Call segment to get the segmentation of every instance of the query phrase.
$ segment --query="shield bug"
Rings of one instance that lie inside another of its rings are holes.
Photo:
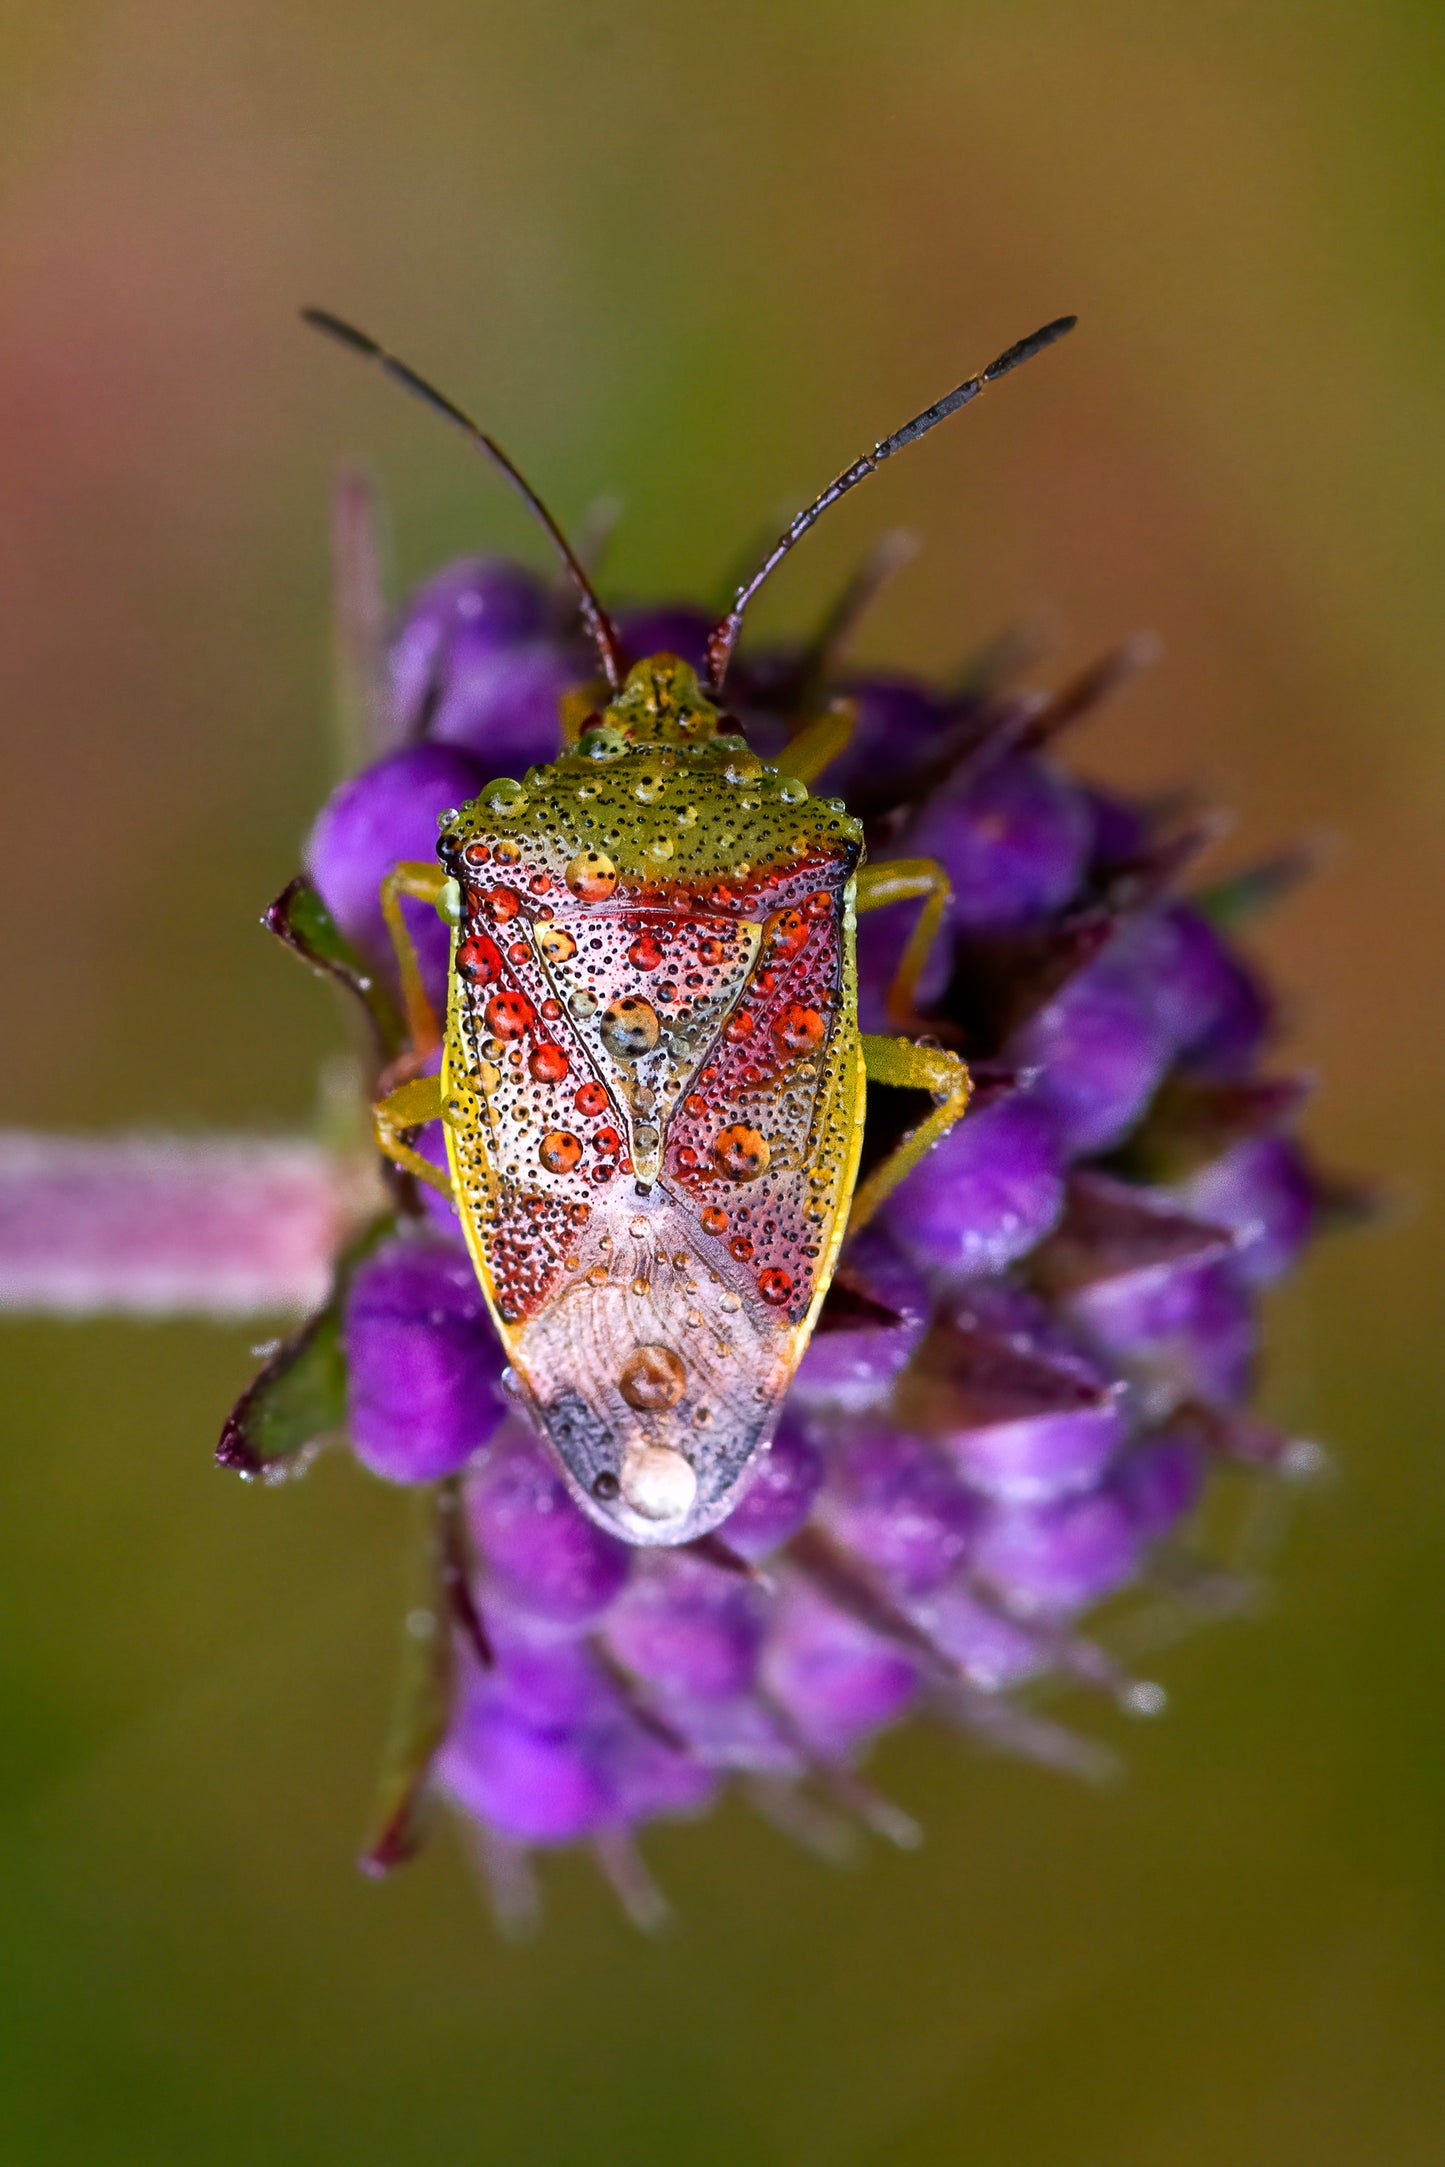
[[[748,747],[722,703],[728,665],[752,594],[820,515],[882,463],[1072,327],[1065,317],[1020,342],[843,471],[789,526],[711,634],[704,677],[670,653],[630,659],[571,546],[510,459],[466,414],[363,332],[314,310],[309,322],[378,363],[498,464],[546,530],[577,588],[607,695],[572,721],[558,758],[518,779],[502,778],[443,820],[436,865],[399,864],[383,884],[416,1052],[440,1055],[440,1072],[399,1085],[375,1109],[381,1149],[452,1200],[522,1395],[585,1511],[631,1544],[674,1544],[699,1538],[725,1521],[769,1439],[846,1239],[967,1107],[970,1085],[964,1061],[940,1047],[859,1032],[854,954],[856,913],[910,898],[922,905],[890,996],[890,1017],[906,1025],[916,984],[950,897],[944,870],[921,858],[866,866],[860,821],[808,787],[848,741],[847,712],[820,713],[769,763]],[[861,1184],[858,1170],[868,1081],[928,1091],[934,1108]],[[430,899],[453,928],[446,1018],[433,1017],[399,903],[402,895]],[[413,1149],[414,1130],[440,1115],[446,1128],[445,1173]]]

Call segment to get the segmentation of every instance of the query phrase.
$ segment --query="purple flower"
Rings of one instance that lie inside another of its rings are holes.
[[[1188,852],[1152,808],[1074,781],[1055,757],[1058,731],[1087,701],[1078,684],[1052,700],[1007,694],[984,673],[961,692],[881,673],[830,679],[826,642],[743,653],[733,681],[741,722],[766,758],[840,689],[856,706],[856,735],[823,784],[865,816],[871,858],[936,856],[953,884],[943,936],[915,995],[920,1029],[965,1052],[979,1074],[976,1104],[846,1247],[773,1436],[720,1528],[684,1548],[634,1550],[592,1523],[526,1416],[451,1205],[413,1181],[303,1145],[0,1139],[0,1302],[65,1308],[313,1311],[275,1350],[228,1425],[221,1458],[247,1472],[294,1472],[324,1440],[344,1435],[368,1470],[431,1497],[431,1605],[415,1612],[423,1716],[372,1864],[405,1855],[413,1800],[429,1786],[511,1849],[591,1841],[645,1913],[630,1836],[658,1816],[698,1813],[735,1773],[786,1818],[815,1786],[898,1832],[855,1768],[874,1735],[922,1706],[1059,1759],[1058,1738],[1003,1697],[1056,1669],[1116,1689],[1109,1656],[1080,1635],[1091,1609],[1146,1580],[1156,1548],[1198,1541],[1195,1509],[1223,1459],[1266,1481],[1290,1448],[1245,1407],[1258,1350],[1258,1291],[1287,1272],[1321,1219],[1320,1186],[1291,1131],[1299,1088],[1263,1070],[1273,1008],[1255,971],[1179,883]],[[549,588],[507,560],[475,557],[442,571],[398,615],[376,674],[390,692],[389,751],[339,787],[314,823],[306,863],[329,913],[370,971],[393,976],[378,888],[398,860],[433,860],[439,814],[556,752],[562,698],[596,679],[596,666]],[[876,1030],[916,905],[866,916],[859,930],[860,1021]],[[708,614],[676,603],[623,616],[626,647],[702,660]],[[448,930],[427,906],[405,903],[433,996],[444,997]],[[384,1081],[411,1078],[436,1058],[405,1047]],[[445,1163],[441,1123],[415,1136],[423,1159]]]

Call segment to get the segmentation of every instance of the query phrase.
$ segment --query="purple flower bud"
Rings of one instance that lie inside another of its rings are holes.
[[[934,856],[946,867],[953,885],[952,924],[972,930],[1004,930],[1052,916],[1069,901],[1079,884],[1092,845],[1094,829],[1088,799],[1062,775],[1036,758],[1016,755],[989,761],[928,801],[907,835],[907,853]]]
[[[1297,1146],[1285,1136],[1264,1136],[1244,1140],[1182,1184],[1178,1194],[1201,1217],[1234,1230],[1237,1244],[1230,1257],[1231,1268],[1252,1287],[1270,1285],[1288,1270],[1309,1238],[1315,1212],[1313,1183]]]
[[[1223,1074],[1235,1074],[1253,1059],[1270,1024],[1269,1003],[1257,979],[1206,919],[1183,905],[1148,913],[1123,930],[1111,948],[1110,958],[1127,968],[1149,998],[1171,1055],[1185,1057],[1192,1067]]]
[[[555,1466],[532,1436],[516,1423],[497,1444],[486,1465],[468,1486],[468,1507],[473,1540],[485,1568],[487,1592],[499,1594],[513,1609],[559,1624],[578,1627],[601,1615],[626,1583],[631,1557],[630,1549],[591,1522],[575,1507]]]
[[[1169,1535],[1197,1503],[1204,1484],[1204,1462],[1198,1438],[1181,1430],[1162,1430],[1140,1441],[1119,1465],[1112,1479],[1111,1490],[1123,1505],[1138,1536],[1151,1543]]]
[[[438,814],[477,795],[488,775],[462,751],[437,745],[417,745],[395,752],[342,784],[331,796],[316,822],[306,848],[307,869],[337,924],[363,955],[395,985],[396,973],[381,907],[380,890],[384,876],[403,860],[435,863]],[[439,1005],[444,1002],[449,933],[431,908],[408,899],[401,906],[417,947],[429,993]]]
[[[627,655],[639,660],[660,653],[675,654],[701,673],[705,668],[708,637],[715,621],[714,615],[686,602],[624,613],[618,623]]]
[[[356,1271],[346,1305],[344,1335],[349,1374],[349,1426],[356,1454],[374,1474],[399,1483],[428,1482],[455,1471],[490,1438],[504,1412],[499,1386],[502,1356],[469,1260],[459,1247],[418,1231],[391,1238]]]
[[[464,1809],[489,1826],[521,1842],[552,1845],[578,1841],[606,1825],[615,1813],[616,1797],[605,1757],[587,1734],[534,1722],[498,1700],[481,1695],[462,1709],[437,1760],[436,1775],[443,1789]]]
[[[1148,1387],[1150,1403],[1168,1404],[1193,1395],[1218,1404],[1244,1396],[1249,1385],[1256,1334],[1255,1318],[1248,1298],[1228,1259],[1192,1265],[1166,1266],[1092,1284],[1069,1296],[1067,1306],[1100,1349]]]
[[[554,760],[561,746],[560,712],[563,695],[587,677],[587,667],[572,651],[545,640],[499,650],[456,669],[432,717],[428,735],[433,741],[463,748],[483,767],[487,779],[503,776],[522,778],[530,766]]]
[[[1047,1659],[1037,1633],[1000,1613],[955,1582],[938,1589],[923,1602],[911,1607],[911,1613],[924,1628],[940,1653],[961,1670],[968,1682],[984,1691],[1001,1691],[1025,1682],[1045,1668]]]
[[[1050,1115],[1062,1150],[1069,1157],[1101,1151],[1118,1142],[1142,1112],[1162,1074],[1170,1051],[1151,998],[1140,986],[1133,972],[1110,952],[1069,980],[1060,992],[1016,1032],[1007,1049],[1009,1059],[1041,1070],[1029,1096]]]
[[[1121,1500],[1103,1491],[1041,1506],[997,1507],[978,1534],[972,1558],[973,1570],[1019,1615],[1061,1620],[1115,1592],[1133,1577],[1139,1559],[1140,1539]]]
[[[865,1228],[848,1246],[831,1300],[838,1322],[827,1314],[813,1337],[794,1376],[791,1398],[814,1411],[825,1407],[856,1411],[881,1400],[908,1360],[926,1328],[931,1307],[927,1283],[919,1269],[903,1254],[881,1220]],[[893,1314],[896,1321],[886,1322],[871,1317],[860,1303],[861,1315],[849,1316],[848,1296],[854,1291]]]
[[[953,1279],[998,1272],[1032,1249],[1057,1219],[1063,1200],[1061,1159],[1052,1124],[1030,1093],[1019,1092],[963,1119],[900,1186],[885,1208],[886,1222],[904,1249],[926,1269]]]
[[[917,1683],[917,1666],[899,1648],[807,1587],[791,1587],[781,1596],[763,1667],[767,1691],[787,1712],[812,1748],[827,1759],[845,1757],[872,1732],[900,1715],[913,1696]]]
[[[1020,1371],[1006,1392],[986,1395],[981,1405],[963,1404],[972,1419],[941,1425],[940,1436],[958,1473],[969,1487],[1003,1502],[1037,1503],[1067,1496],[1098,1482],[1128,1431],[1128,1414],[1121,1385],[1061,1325],[1041,1300],[1007,1283],[982,1282],[961,1292],[950,1312],[955,1325],[974,1334],[987,1334],[1002,1351],[1048,1365],[1037,1381],[1038,1409],[1022,1413],[1015,1402],[1029,1397],[1029,1379]]]
[[[876,675],[847,682],[842,690],[854,708],[854,725],[849,744],[827,771],[826,792],[849,800],[876,786],[894,783],[904,771],[937,754],[952,711],[949,703],[911,677]]]
[[[839,1456],[822,1501],[822,1515],[833,1536],[901,1595],[918,1595],[938,1586],[954,1572],[981,1511],[960,1485],[940,1455],[916,1438],[878,1427],[854,1438]]]
[[[684,1556],[659,1553],[648,1558],[608,1616],[604,1630],[608,1646],[626,1670],[670,1700],[674,1696],[706,1702],[729,1699],[748,1691],[753,1684],[764,1631],[764,1611],[757,1591],[745,1581],[714,1566]]]
[[[390,652],[391,676],[399,720],[408,736],[421,734],[431,708],[454,677],[497,653],[545,636],[553,611],[546,587],[533,573],[506,559],[479,556],[457,560],[420,587],[411,597],[393,635]]]
[[[824,1458],[797,1422],[785,1411],[770,1448],[757,1462],[744,1495],[718,1532],[728,1547],[749,1561],[759,1560],[787,1542],[806,1521],[823,1478]]]

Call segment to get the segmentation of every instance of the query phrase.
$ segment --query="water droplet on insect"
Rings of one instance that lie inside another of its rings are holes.
[[[603,1043],[615,1059],[630,1061],[638,1059],[653,1050],[660,1035],[660,1021],[652,1005],[639,996],[629,995],[613,1001],[604,1012],[600,1028]]]
[[[489,811],[504,817],[514,816],[525,810],[528,802],[527,795],[521,784],[511,778],[501,778],[490,783],[482,793],[482,800]]]
[[[742,1305],[740,1296],[734,1290],[728,1290],[721,1296],[719,1306],[725,1312],[731,1314],[738,1312]]]
[[[603,901],[611,896],[617,885],[616,867],[610,857],[600,850],[584,849],[576,854],[566,868],[565,878],[567,887],[583,902]]]
[[[572,1015],[580,1019],[586,1019],[593,1015],[598,1005],[596,996],[585,989],[580,989],[571,995],[568,1001],[568,1007]]]

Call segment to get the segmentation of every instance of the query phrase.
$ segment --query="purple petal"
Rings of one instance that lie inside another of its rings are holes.
[[[515,1609],[560,1624],[580,1626],[603,1614],[625,1584],[632,1556],[627,1547],[588,1520],[573,1504],[558,1473],[538,1443],[518,1426],[499,1444],[468,1488],[469,1518],[475,1544],[486,1571],[488,1592],[495,1590]]]

